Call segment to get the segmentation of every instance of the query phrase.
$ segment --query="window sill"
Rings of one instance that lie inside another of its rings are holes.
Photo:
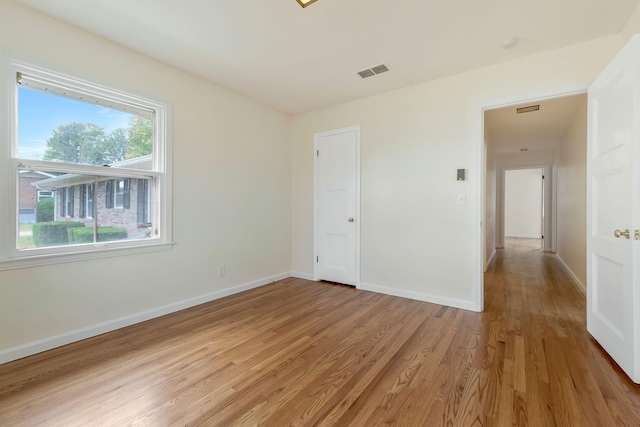
[[[108,248],[98,248],[71,253],[38,255],[0,260],[0,271],[14,269],[79,261],[106,258],[129,255],[170,250],[175,244],[173,241],[168,243],[154,243],[130,247]]]

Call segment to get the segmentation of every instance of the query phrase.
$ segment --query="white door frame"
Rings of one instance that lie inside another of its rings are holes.
[[[318,141],[321,137],[355,131],[357,136],[356,141],[356,206],[355,243],[356,281],[355,286],[358,287],[360,283],[360,238],[361,224],[360,201],[360,142],[361,136],[360,125],[352,126],[314,134],[314,149],[313,153],[314,159],[314,249],[314,257],[313,264],[314,266],[313,281],[319,281],[316,258],[318,254],[318,201],[319,197],[318,192],[318,158],[317,154],[318,146]]]
[[[474,242],[476,250],[474,266],[475,311],[484,311],[484,228],[483,222],[485,201],[483,195],[483,189],[485,178],[485,173],[483,169],[484,137],[484,121],[485,111],[528,103],[575,95],[586,94],[590,84],[560,87],[555,89],[538,91],[524,95],[517,95],[496,99],[481,103],[477,109],[477,114],[475,162],[476,193],[475,222]]]

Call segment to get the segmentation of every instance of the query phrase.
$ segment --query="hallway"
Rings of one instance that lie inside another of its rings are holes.
[[[487,338],[487,351],[495,351],[493,362],[503,366],[501,374],[502,390],[513,388],[513,393],[498,392],[501,415],[507,415],[509,408],[513,409],[510,422],[499,425],[566,426],[640,426],[640,387],[630,381],[590,336],[586,330],[585,297],[572,282],[555,257],[540,250],[539,239],[511,239],[505,243],[507,248],[498,250],[496,258],[485,275],[485,323]],[[491,338],[495,334],[496,348],[491,348]],[[500,416],[500,422],[507,420]]]

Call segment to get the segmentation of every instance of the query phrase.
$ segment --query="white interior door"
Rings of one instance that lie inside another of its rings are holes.
[[[358,211],[358,175],[359,127],[350,128],[316,134],[315,139],[316,158],[315,165],[315,234],[316,258],[315,279],[331,281],[355,286],[357,282],[357,240],[359,224]]]
[[[640,171],[637,160],[640,147],[640,106],[638,102],[640,77],[638,73],[639,40],[636,36],[615,58],[591,86],[588,93],[589,98],[587,168],[587,326],[592,335],[630,377],[636,383],[640,382],[638,333],[640,314],[638,275],[634,275],[634,252],[638,244],[634,237],[634,227],[639,228],[636,220],[640,199],[639,188],[633,177]]]

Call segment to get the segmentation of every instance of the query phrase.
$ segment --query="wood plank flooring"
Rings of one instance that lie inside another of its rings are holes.
[[[553,257],[519,244],[500,251],[486,276],[486,312],[477,313],[361,291],[344,286],[290,279],[0,366],[0,426],[197,426],[312,426],[378,426],[640,426],[640,387],[630,382],[585,331],[585,300]]]

